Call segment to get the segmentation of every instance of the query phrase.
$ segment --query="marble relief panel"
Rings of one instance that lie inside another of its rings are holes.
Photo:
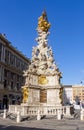
[[[31,77],[30,81],[32,85],[38,85],[38,77],[39,76],[31,75]]]
[[[38,90],[33,89],[32,94],[34,103],[35,102],[39,102],[40,96],[39,97],[40,93],[39,95],[40,91]]]
[[[40,98],[40,91],[39,90],[31,89],[30,88],[29,93],[28,102],[31,103],[39,102]]]
[[[48,91],[47,89],[47,102],[55,102],[57,97],[56,96],[56,90],[54,89],[51,90],[50,88]]]
[[[48,83],[49,86],[51,86],[54,85],[52,86],[58,85],[58,83],[57,76],[48,76],[47,78],[49,82]],[[52,83],[53,83],[54,84],[52,84]]]

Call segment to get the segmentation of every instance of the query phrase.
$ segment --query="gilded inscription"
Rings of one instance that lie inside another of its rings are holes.
[[[41,75],[38,80],[38,83],[42,85],[47,84],[48,84],[48,81],[45,75]]]

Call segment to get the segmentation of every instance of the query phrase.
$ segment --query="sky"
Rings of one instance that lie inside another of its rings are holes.
[[[22,52],[26,56],[31,59],[32,47],[37,45],[37,43],[34,39],[38,37],[38,35],[36,30],[38,22],[38,18],[42,13],[44,9],[46,9],[48,20],[51,24],[51,26],[50,31],[49,29],[50,35],[48,37],[48,43],[50,47],[51,45],[54,54],[54,58],[57,65],[58,65],[59,69],[62,73],[62,77],[61,83],[65,85],[69,85],[80,84],[82,80],[82,84],[84,84],[84,0],[0,0],[0,33],[2,33],[6,34],[6,38],[12,43],[12,45]]]

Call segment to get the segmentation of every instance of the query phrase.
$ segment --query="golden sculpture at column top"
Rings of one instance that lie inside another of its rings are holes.
[[[50,24],[48,21],[46,11],[43,11],[42,15],[38,18],[38,29],[42,30],[43,31],[48,32],[49,29],[51,25]]]

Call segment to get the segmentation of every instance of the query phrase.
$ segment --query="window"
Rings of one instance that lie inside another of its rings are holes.
[[[13,66],[15,62],[14,57],[14,56],[11,52],[10,54],[10,62],[11,66]]]
[[[20,90],[20,86],[18,82],[17,85],[17,90]]]
[[[19,82],[19,75],[17,75],[17,82]]]
[[[1,70],[1,64],[0,67],[0,83],[1,81],[1,75],[2,77]]]
[[[11,81],[11,87],[12,91],[14,87],[13,85],[13,81]]]
[[[5,63],[8,64],[9,64],[9,57],[10,53],[9,50],[6,49],[5,52]]]
[[[2,43],[0,43],[0,60],[1,62],[2,52]]]
[[[11,79],[13,80],[14,75],[15,74],[11,72]]]
[[[7,70],[5,68],[4,73],[4,77],[7,77]]]
[[[4,83],[4,88],[7,88],[7,80],[5,80]]]

